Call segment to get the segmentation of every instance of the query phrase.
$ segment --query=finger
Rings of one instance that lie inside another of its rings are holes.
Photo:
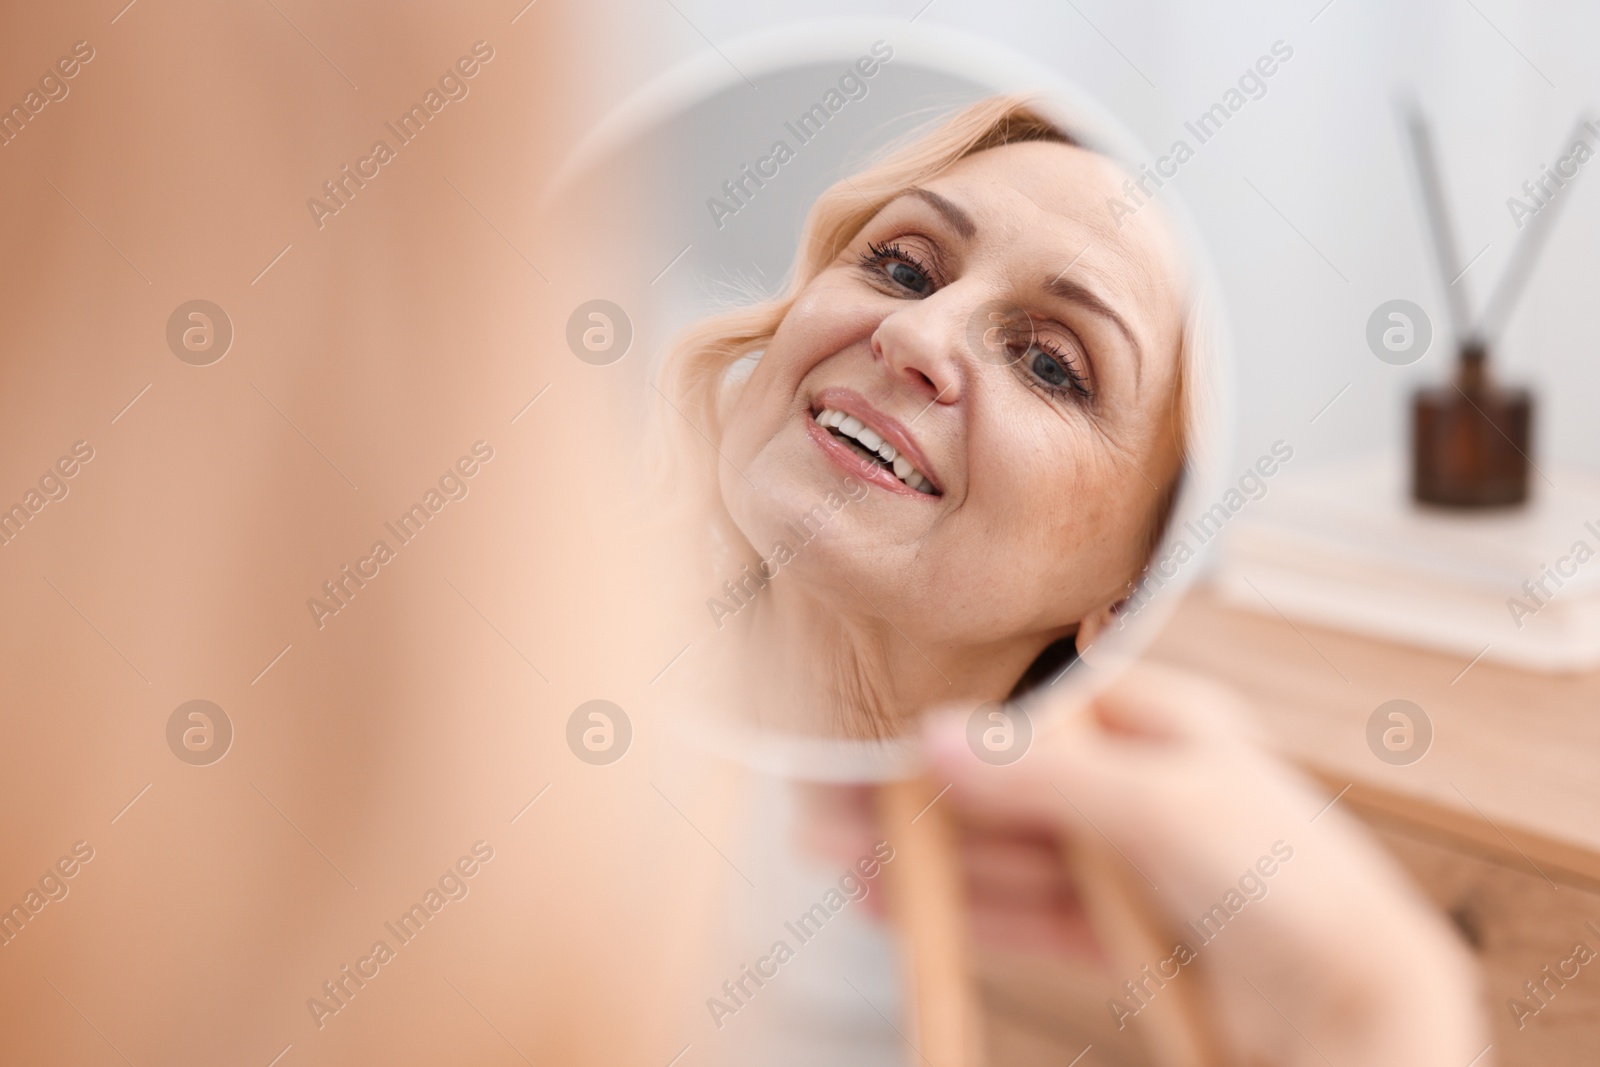
[[[1015,763],[998,767],[980,760],[967,744],[966,717],[957,711],[927,716],[924,728],[924,746],[933,774],[952,784],[953,803],[967,820],[996,827],[1030,827],[1041,830],[1058,830],[1062,821],[1061,800],[1037,761],[1028,753]]]
[[[1198,676],[1153,664],[1138,664],[1123,674],[1108,689],[1094,698],[1091,705],[1094,719],[1107,730],[1122,737],[1171,742],[1204,741],[1240,734],[1244,704],[1234,693]]]
[[[1059,844],[1053,840],[995,838],[966,835],[960,841],[959,852],[970,893],[997,901],[1009,901],[1018,906],[1075,907],[1077,899],[1076,890],[1062,860]]]
[[[1247,745],[1205,732],[1212,709],[1203,707],[1191,716],[1154,707],[1162,703],[1225,704],[1226,699],[1166,675],[1129,680],[1110,700],[1149,720],[1177,724],[1172,730],[1199,732],[1194,741],[1115,735],[1091,725],[1069,723],[1041,734],[1018,762],[1005,766],[989,766],[967,747],[962,718],[941,717],[929,723],[927,738],[930,760],[953,784],[949,803],[972,825],[1042,830],[1055,834],[1069,849],[1076,840],[1108,841],[1163,886],[1171,881],[1188,895],[1196,884],[1215,879],[1218,865],[1231,868],[1238,855],[1253,860],[1265,813],[1248,798],[1282,791],[1265,780],[1258,789],[1253,779],[1272,770],[1267,761],[1247,755]]]
[[[1019,908],[1013,905],[993,903],[981,899],[972,901],[969,909],[971,933],[975,942],[986,949],[1081,958],[1103,964],[1106,958],[1102,946],[1082,912],[1047,908]]]
[[[1091,830],[1093,811],[1148,791],[1149,783],[1163,781],[1162,767],[1151,765],[1152,753],[1123,750],[1130,747],[1094,727],[1064,722],[1035,738],[1031,748],[1012,764],[997,766],[980,759],[967,744],[964,716],[953,713],[929,716],[924,733],[925,747],[933,773],[952,785],[951,804],[968,825],[996,830],[1039,832],[1055,836]],[[1169,758],[1165,752],[1156,752],[1157,760]]]

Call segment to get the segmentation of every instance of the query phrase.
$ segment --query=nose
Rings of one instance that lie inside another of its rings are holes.
[[[939,299],[950,292],[947,290],[900,308],[885,317],[871,336],[871,350],[874,357],[882,362],[896,383],[909,387],[929,403],[953,404],[961,398],[967,368],[961,354],[962,323],[958,301]]]

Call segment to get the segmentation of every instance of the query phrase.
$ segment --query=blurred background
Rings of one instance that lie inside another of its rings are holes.
[[[898,24],[964,36],[1078,82],[1159,155],[1280,41],[1293,54],[1172,179],[1215,265],[1234,339],[1234,469],[1292,441],[1295,473],[1377,455],[1390,473],[1403,469],[1410,391],[1447,378],[1454,346],[1393,101],[1410,90],[1432,119],[1470,294],[1479,309],[1519,233],[1506,201],[1565,153],[1567,132],[1600,96],[1600,9],[1575,3],[1314,1],[1290,4],[863,2],[754,5],[676,0],[309,4],[301,0],[115,0],[6,9],[0,16],[0,344],[0,507],[13,517],[0,547],[0,907],[0,1059],[7,1063],[645,1063],[711,1062],[703,951],[737,853],[731,773],[670,743],[646,696],[692,639],[631,609],[653,579],[619,518],[636,459],[629,446],[650,358],[677,325],[734,292],[776,285],[806,205],[885,125],[866,112],[719,232],[705,200],[771,140],[759,94],[815,96],[807,71],[745,75],[738,59],[770,50],[788,25],[827,16],[877,20],[839,49],[854,54]],[[1600,886],[1590,672],[1559,682],[1492,663],[1499,630],[1437,637],[1374,632],[1277,629],[1271,602],[1252,616],[1183,615],[1164,656],[1228,675],[1266,704],[1327,713],[1279,716],[1287,755],[1324,754],[1326,778],[1432,844],[1430,890],[1499,961],[1511,992],[1571,933],[1527,888]],[[1536,496],[1600,463],[1592,305],[1600,195],[1585,166],[1494,359],[1501,377],[1536,388]],[[661,174],[607,168],[588,141],[664,76],[696,78],[720,122],[654,136]],[[1433,758],[1411,769],[1370,747],[1368,714],[1401,696],[1433,712]],[[1365,332],[1376,307],[1411,300],[1432,319],[1433,346],[1408,367],[1375,359]],[[585,359],[570,339],[575,314],[596,299],[632,314],[615,358]],[[613,764],[584,758],[593,699],[623,742]],[[540,193],[583,147],[600,176],[541,203]],[[955,82],[934,80],[873,105],[934,108]],[[1541,548],[1489,597],[1495,607],[1551,557]],[[418,902],[429,912],[420,935],[388,931]],[[1197,632],[1233,646],[1225,663]]]

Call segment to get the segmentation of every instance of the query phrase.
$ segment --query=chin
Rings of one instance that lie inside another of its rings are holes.
[[[744,476],[729,464],[721,465],[721,489],[726,510],[760,562],[759,575],[770,580],[779,574],[807,590],[837,599],[842,607],[860,610],[862,594],[894,616],[913,609],[917,583],[911,563],[932,522],[938,498],[916,493],[897,482],[891,490],[862,472],[854,456],[846,462],[819,446],[809,412],[773,436],[743,463]]]
[[[751,480],[762,488],[754,488],[735,472],[732,477],[739,485],[725,485],[725,499],[736,526],[763,560],[778,555],[788,557],[777,561],[785,569],[805,556],[829,556],[832,563],[849,563],[852,551],[860,550],[861,516],[867,504],[858,483],[853,491],[822,476],[792,477],[773,487],[768,470],[751,470]]]

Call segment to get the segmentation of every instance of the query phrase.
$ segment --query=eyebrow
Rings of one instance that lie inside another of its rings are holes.
[[[1136,382],[1142,379],[1142,369],[1144,360],[1142,348],[1122,316],[1096,293],[1080,283],[1058,276],[1045,285],[1045,291],[1058,298],[1078,305],[1091,312],[1107,319],[1120,331],[1134,353]]]
[[[903,194],[920,198],[932,206],[963,239],[971,239],[977,232],[977,227],[971,216],[963,209],[948,199],[928,189],[913,186]]]

